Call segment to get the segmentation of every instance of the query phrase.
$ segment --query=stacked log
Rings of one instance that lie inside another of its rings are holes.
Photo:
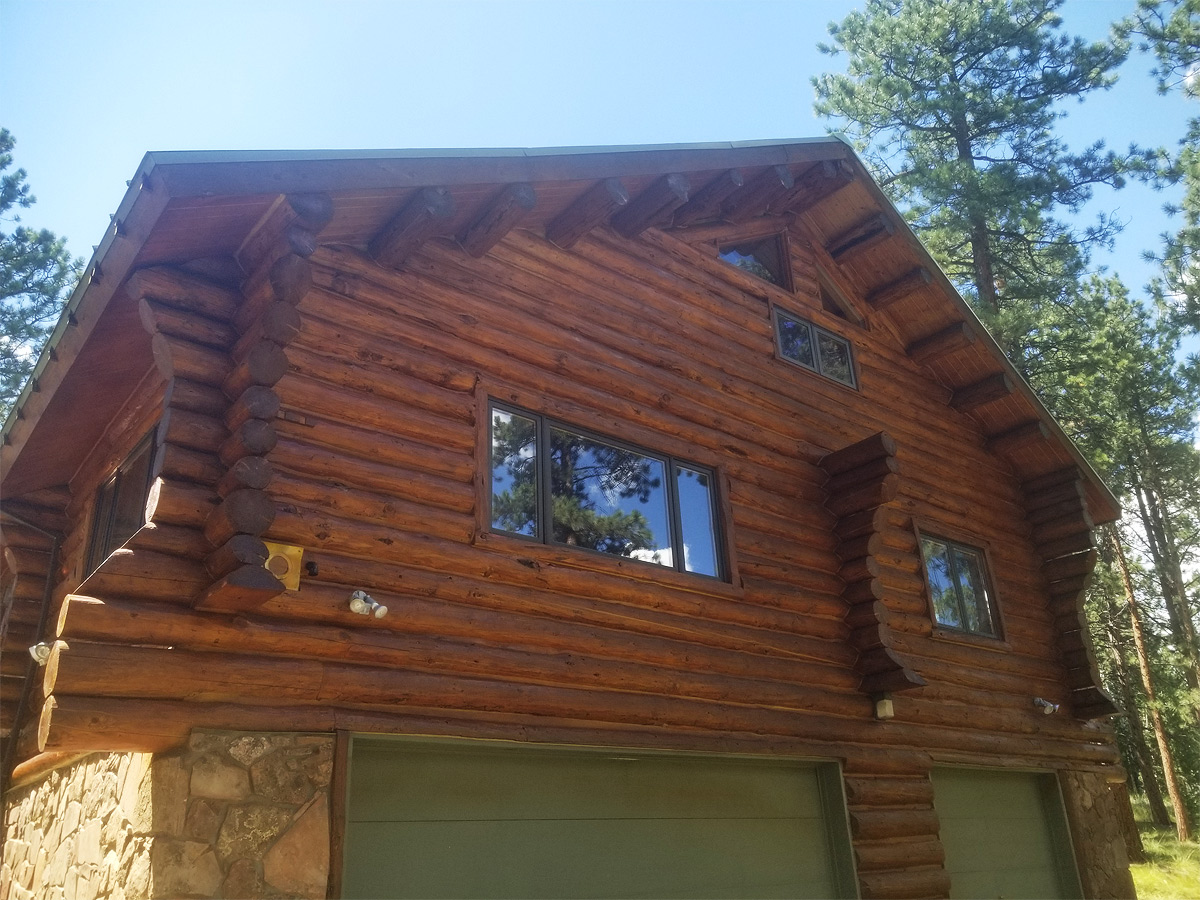
[[[896,648],[889,622],[890,612],[883,601],[888,591],[880,577],[886,562],[880,560],[885,549],[883,534],[888,525],[888,504],[896,498],[899,476],[895,441],[886,433],[881,432],[822,457],[820,465],[829,476],[826,506],[839,518],[835,530],[839,540],[837,554],[841,561],[840,576],[845,581],[846,621],[851,630],[850,642],[858,651],[856,670],[861,677],[860,691],[881,699],[888,693],[923,686],[925,682]]]
[[[138,306],[143,327],[150,333],[155,362],[167,384],[156,434],[155,478],[147,498],[146,521],[154,526],[200,533],[219,500],[215,486],[222,472],[219,452],[229,433],[223,418],[227,404],[219,388],[231,370],[229,355],[235,336],[231,323],[240,297],[229,288],[174,268],[162,266],[139,270],[130,277],[126,289]],[[164,553],[151,549],[141,552],[142,531],[126,546],[138,559],[132,559],[130,553],[114,554],[87,577],[88,590],[106,596],[125,596],[140,589],[144,596],[154,596],[154,587],[166,588],[168,583],[154,573],[176,571],[179,577],[170,577],[167,596],[191,602],[211,581],[197,564],[195,542],[180,544]]]
[[[1102,718],[1117,712],[1115,704],[1103,689],[1083,609],[1083,596],[1091,581],[1098,554],[1093,537],[1093,522],[1087,510],[1085,488],[1080,471],[1073,466],[1025,482],[1023,486],[1033,543],[1043,562],[1043,572],[1049,584],[1049,610],[1054,619],[1054,632],[1061,659],[1067,671],[1066,681],[1070,691],[1068,703],[1073,714],[1082,719]]]
[[[332,205],[327,196],[301,195],[287,197],[242,247],[239,260],[250,274],[242,288],[244,300],[231,320],[234,339],[230,347],[231,366],[220,387],[229,404],[223,420],[229,436],[220,444],[218,455],[223,470],[215,484],[220,500],[205,521],[204,534],[213,549],[204,563],[212,583],[197,601],[198,608],[231,611],[252,608],[286,589],[282,582],[264,567],[269,554],[262,537],[275,520],[276,503],[268,491],[274,472],[268,456],[279,440],[274,424],[281,405],[275,387],[288,371],[289,363],[284,350],[299,334],[301,323],[296,306],[311,289],[312,279],[307,257],[317,248],[316,234],[332,217]]]
[[[949,896],[950,878],[943,868],[945,853],[939,838],[939,821],[933,805],[933,787],[929,777],[928,760],[913,754],[897,753],[888,761],[860,759],[849,760],[843,774],[857,871],[863,900],[901,900]]]
[[[71,496],[65,487],[28,493],[18,498],[5,498],[4,511],[12,514],[0,521],[0,736],[6,741],[16,722],[22,692],[36,666],[27,649],[42,640],[44,619],[51,612],[45,609],[47,593],[62,577],[61,556],[55,564],[53,539],[44,532],[51,531],[61,534],[65,525],[65,510]]]

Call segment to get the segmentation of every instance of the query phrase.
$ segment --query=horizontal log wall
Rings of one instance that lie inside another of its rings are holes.
[[[312,289],[290,290],[301,328],[281,342],[265,323],[274,289],[260,272],[245,291],[258,305],[209,342],[234,340],[238,367],[267,343],[286,359],[270,413],[250,395],[255,379],[235,366],[209,375],[201,351],[177,354],[175,397],[153,527],[139,535],[134,564],[83,586],[58,618],[59,647],[43,681],[40,732],[26,739],[47,749],[168,746],[193,726],[260,729],[350,729],[791,754],[844,759],[863,894],[875,897],[933,896],[946,890],[926,774],[933,761],[1107,770],[1117,761],[1114,748],[1068,715],[1043,716],[1031,697],[1065,701],[1070,691],[1047,598],[1047,573],[1032,544],[1025,495],[971,420],[914,364],[887,330],[854,326],[822,310],[813,252],[803,240],[791,241],[795,295],[766,285],[716,259],[713,250],[650,228],[631,241],[600,228],[563,251],[531,232],[513,231],[478,259],[437,238],[408,254],[400,271],[383,268],[355,248],[318,247],[309,259]],[[717,470],[727,513],[732,584],[491,532],[483,518],[488,396]],[[214,564],[202,530],[226,492],[214,487],[240,459],[265,455],[222,437],[255,420],[271,425],[271,478],[262,488],[275,514],[261,537],[303,547],[308,568],[299,591],[277,594],[237,613],[197,609],[179,588]],[[1003,641],[951,640],[931,626],[915,526],[986,548],[1004,624]],[[770,305],[777,304],[851,339],[861,389],[855,392],[775,357]],[[347,601],[359,589],[390,609],[384,619],[355,615]],[[900,686],[893,720],[875,721],[875,696]],[[883,431],[895,442],[862,458],[846,449]]]

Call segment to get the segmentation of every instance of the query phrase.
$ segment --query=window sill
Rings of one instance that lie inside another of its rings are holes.
[[[1004,639],[969,633],[955,630],[940,626],[935,623],[932,630],[932,636],[936,639],[994,651],[1003,652],[1011,651],[1011,645]]]
[[[650,562],[607,554],[586,549],[544,544],[522,536],[483,530],[476,535],[475,546],[482,549],[503,554],[535,568],[566,568],[633,580],[656,586],[727,599],[743,599],[745,594],[744,588],[714,577],[695,573],[681,572]]]

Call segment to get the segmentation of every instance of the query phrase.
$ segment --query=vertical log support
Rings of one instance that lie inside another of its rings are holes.
[[[1078,468],[1072,466],[1028,481],[1023,486],[1026,510],[1034,546],[1042,559],[1049,590],[1049,610],[1053,618],[1057,646],[1067,671],[1068,703],[1073,715],[1081,719],[1094,719],[1109,716],[1119,711],[1110,696],[1102,689],[1098,667],[1083,610],[1083,596],[1091,581],[1098,555],[1093,538],[1093,522],[1087,510],[1085,486]]]
[[[859,689],[877,700],[885,700],[887,694],[922,686],[926,683],[894,648],[882,587],[878,577],[882,564],[876,557],[888,519],[888,505],[897,495],[899,473],[894,439],[881,432],[825,456],[820,463],[828,475],[826,507],[838,517],[836,529],[840,542],[837,552],[842,562],[840,574],[845,584],[844,597],[847,602],[846,620],[851,629],[851,640],[859,653],[856,668],[861,678]]]
[[[261,536],[273,524],[276,508],[268,490],[273,474],[268,456],[278,440],[273,423],[281,404],[274,387],[288,370],[285,348],[298,334],[302,323],[295,307],[312,288],[311,268],[307,258],[317,247],[317,234],[332,217],[332,202],[321,194],[285,197],[243,244],[237,259],[248,276],[243,285],[243,302],[231,320],[235,338],[230,351],[230,368],[220,387],[227,401],[223,422],[229,434],[217,451],[223,471],[215,486],[220,500],[204,522],[204,535],[212,549],[204,564],[213,582],[194,604],[200,609],[236,611],[253,608],[286,590],[282,582],[263,566],[268,554]]]

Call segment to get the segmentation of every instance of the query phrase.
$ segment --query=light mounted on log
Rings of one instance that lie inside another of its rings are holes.
[[[1040,708],[1043,714],[1048,715],[1053,714],[1059,710],[1060,705],[1039,697],[1035,697],[1032,702],[1034,706]]]
[[[361,615],[382,618],[387,614],[388,608],[380,604],[364,591],[356,590],[350,595],[349,606],[351,611]]]
[[[893,701],[889,693],[885,693],[874,696],[874,715],[877,720],[883,721],[893,719],[895,714]]]
[[[45,642],[40,642],[29,647],[28,649],[31,656],[39,666],[45,666],[50,657],[52,649],[51,645]]]

